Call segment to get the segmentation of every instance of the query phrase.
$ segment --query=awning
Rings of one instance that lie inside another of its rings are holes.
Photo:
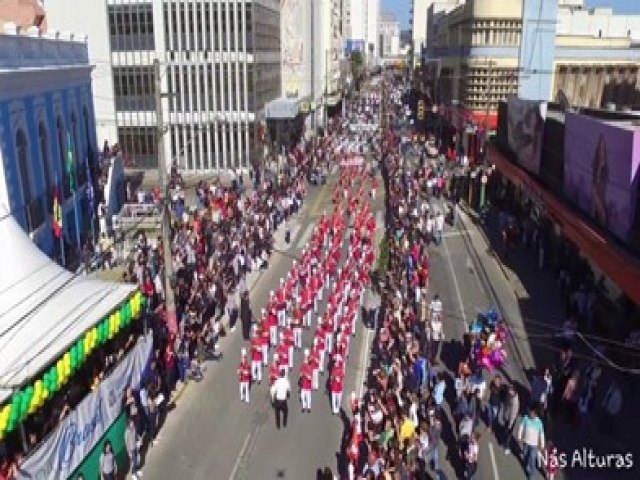
[[[511,162],[500,152],[493,145],[489,145],[488,152],[491,162],[507,177],[516,185],[527,187],[542,203],[548,216],[560,226],[563,235],[572,241],[582,253],[597,265],[599,269],[633,300],[636,304],[640,304],[640,262],[628,253],[623,250],[612,240],[607,238],[598,231],[597,227],[584,220],[560,199],[519,167]]]
[[[265,107],[265,117],[268,119],[294,119],[299,113],[298,99],[278,98],[267,103]]]

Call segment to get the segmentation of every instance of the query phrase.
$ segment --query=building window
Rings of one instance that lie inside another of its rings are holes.
[[[65,199],[71,196],[70,184],[66,169],[65,155],[66,149],[65,129],[61,118],[59,116],[56,122],[57,137],[59,150],[59,158],[61,177],[60,183],[62,196],[63,194]]]
[[[16,151],[16,158],[17,160],[21,178],[21,183],[24,203],[27,207],[32,199],[32,180],[30,174],[30,169],[28,163],[28,141],[23,129],[21,128],[17,130],[15,139]]]
[[[53,177],[53,164],[52,166],[49,146],[48,133],[44,122],[41,121],[38,126],[38,136],[39,146],[42,163],[42,167],[44,172],[46,195],[50,195],[53,189],[54,182]]]
[[[72,172],[76,175],[77,186],[83,185],[86,181],[86,169],[84,165],[85,160],[83,152],[81,152],[81,147],[79,139],[78,121],[75,113],[72,113],[71,118],[71,131],[73,156],[75,172]]]

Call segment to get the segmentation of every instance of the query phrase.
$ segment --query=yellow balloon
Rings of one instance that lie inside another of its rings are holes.
[[[43,381],[41,380],[37,380],[34,385],[34,389],[36,393],[42,391],[44,387]]]
[[[0,413],[0,421],[2,421],[4,419],[8,420],[10,415],[11,409],[11,405],[6,405],[2,410]]]
[[[49,392],[47,388],[45,387],[43,390],[42,395],[43,403],[49,396]]]

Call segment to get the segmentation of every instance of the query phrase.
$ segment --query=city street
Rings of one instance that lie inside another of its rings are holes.
[[[236,369],[240,359],[240,351],[244,344],[239,329],[221,341],[225,356],[221,363],[210,363],[202,383],[190,383],[177,401],[176,410],[170,413],[162,430],[160,443],[149,451],[144,469],[146,478],[233,479],[300,479],[315,478],[316,470],[327,466],[336,471],[344,425],[341,419],[331,415],[329,397],[322,392],[327,373],[321,378],[321,389],[313,393],[311,414],[301,414],[296,384],[301,358],[300,352],[295,354],[294,368],[290,376],[293,390],[291,397],[289,423],[287,429],[276,431],[266,380],[253,388],[249,405],[240,402]],[[314,225],[324,210],[331,212],[331,192],[337,176],[334,172],[325,186],[311,188],[303,209],[291,225],[291,244],[284,244],[282,228],[276,235],[276,244],[269,268],[254,285],[250,295],[254,314],[258,316],[269,297],[269,291],[277,286],[280,278],[286,275],[292,263],[310,237]],[[349,392],[356,391],[363,382],[367,350],[361,347],[372,335],[359,327],[347,363],[343,404],[348,412]],[[375,210],[381,233],[382,203],[378,199]],[[305,331],[303,341],[306,346],[310,344],[311,332]]]

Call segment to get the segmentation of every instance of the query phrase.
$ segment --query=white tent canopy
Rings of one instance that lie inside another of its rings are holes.
[[[82,334],[101,320],[135,291],[134,285],[102,281],[72,274],[55,263],[39,250],[4,207],[0,205],[0,403],[4,402],[12,392],[60,357]]]

